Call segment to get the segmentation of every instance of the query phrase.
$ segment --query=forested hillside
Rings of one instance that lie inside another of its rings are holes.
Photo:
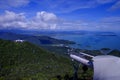
[[[53,79],[58,80],[58,78],[64,79],[64,76],[67,75],[68,77],[72,77],[73,71],[72,65],[70,60],[64,57],[60,56],[56,54],[51,53],[37,46],[27,42],[20,43],[22,42],[16,42],[10,41],[0,40],[0,80],[55,80]],[[88,76],[92,74],[88,73]],[[81,76],[81,74],[78,75]]]

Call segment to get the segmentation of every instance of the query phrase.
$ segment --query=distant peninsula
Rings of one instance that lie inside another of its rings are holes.
[[[12,40],[12,41],[17,40],[21,39],[19,40],[24,40],[37,45],[41,45],[52,44],[75,44],[75,42],[67,40],[63,40],[57,39],[47,36],[41,36],[29,35],[19,34],[8,32],[0,32],[0,39],[8,40]]]

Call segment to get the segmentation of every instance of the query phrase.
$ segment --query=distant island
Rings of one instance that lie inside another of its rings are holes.
[[[100,32],[95,35],[100,36],[116,36],[118,35],[113,32]]]
[[[99,34],[101,35],[97,35],[100,36],[118,36],[115,34]]]

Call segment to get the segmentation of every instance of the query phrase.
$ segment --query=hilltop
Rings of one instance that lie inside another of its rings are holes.
[[[53,79],[57,80],[56,77],[58,78],[60,77],[64,78],[65,74],[66,75],[72,76],[73,72],[72,64],[71,63],[70,59],[64,57],[57,54],[54,54],[47,51],[43,49],[42,48],[28,42],[22,42],[24,43],[17,42],[17,43],[12,41],[0,40],[0,73],[0,80],[55,80]],[[80,70],[78,75],[81,77],[82,76],[81,71],[81,69],[78,70]],[[91,76],[92,75],[91,72],[88,72],[87,76]]]
[[[0,40],[0,80],[27,80],[31,79],[40,80],[45,80],[50,79],[58,75],[65,75],[65,73],[71,73],[72,67],[70,62],[69,59],[67,59],[61,56],[59,56],[55,54],[48,52],[45,50],[37,46],[27,42],[20,43],[16,43],[11,41]]]

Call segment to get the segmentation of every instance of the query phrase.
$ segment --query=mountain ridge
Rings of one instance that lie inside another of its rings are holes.
[[[25,40],[34,44],[39,45],[41,45],[44,44],[42,45],[47,44],[75,44],[75,42],[66,40],[61,40],[49,37],[50,36],[39,36],[27,35],[19,34],[8,32],[0,32],[0,37],[1,39],[10,40],[17,40],[18,39]]]
[[[0,80],[31,80],[35,79],[36,80],[46,80],[51,79],[58,75],[65,75],[65,73],[67,73],[71,74],[72,70],[72,68],[70,60],[66,58],[56,54],[51,53],[45,50],[40,47],[35,45],[28,42],[18,43],[20,42],[15,42],[7,40],[2,40],[0,39],[0,71]]]

